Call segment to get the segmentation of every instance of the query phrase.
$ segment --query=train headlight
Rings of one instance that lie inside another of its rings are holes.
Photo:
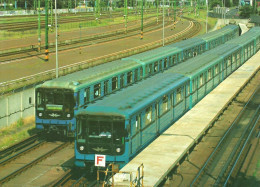
[[[39,113],[39,117],[43,116],[42,115],[42,113]]]
[[[84,150],[84,146],[80,146],[79,150],[80,148],[80,151],[82,151]]]
[[[117,152],[119,153],[121,150],[120,148],[117,148],[116,151]]]
[[[72,116],[69,114],[67,114],[68,119],[70,117]]]

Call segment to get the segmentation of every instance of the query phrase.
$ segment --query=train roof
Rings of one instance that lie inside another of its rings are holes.
[[[133,60],[143,65],[160,60],[165,57],[169,56],[173,54],[179,53],[185,50],[186,49],[192,48],[195,45],[199,45],[205,43],[202,39],[196,38],[190,38],[190,39],[168,45],[148,51],[125,58],[122,60]]]
[[[153,102],[167,93],[174,88],[177,88],[190,79],[180,74],[164,73],[160,73],[144,80],[144,81],[138,83],[133,86],[128,87],[120,91],[116,94],[112,94],[100,100],[93,104],[89,105],[86,109],[82,109],[79,114],[89,114],[96,115],[94,114],[113,115],[122,115],[126,117],[126,118],[137,112],[142,110],[147,107]]]
[[[260,27],[256,27],[252,28],[248,31],[239,37],[232,40],[226,42],[226,44],[238,44],[242,46],[243,46],[249,43],[250,42],[251,42],[255,39],[260,36]]]
[[[239,47],[239,46],[235,44],[231,44],[227,45],[228,44],[224,44],[220,46],[207,52],[196,57],[188,60],[184,63],[179,64],[174,67],[175,68],[169,69],[169,72],[173,73],[177,73],[182,74],[189,77],[193,77],[199,74],[207,68],[213,64],[214,64],[219,61],[217,60],[223,59],[226,54],[227,53],[231,53],[229,52],[236,51]]]
[[[87,69],[60,77],[59,78],[48,81],[37,87],[46,88],[60,88],[71,89],[75,90],[79,89],[86,84],[92,84],[108,77],[115,76],[120,73],[128,70],[131,68],[136,68],[140,67],[140,64],[130,60],[123,61],[121,60],[118,60],[111,62],[100,65]]]
[[[195,37],[200,38],[208,42],[209,41],[216,38],[216,37],[223,36],[228,33],[232,32],[233,30],[238,29],[238,26],[236,25],[228,25],[220,29],[201,35]]]

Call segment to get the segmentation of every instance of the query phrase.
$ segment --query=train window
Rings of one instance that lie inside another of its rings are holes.
[[[84,103],[88,103],[90,100],[90,88],[89,87],[85,89],[84,94]]]
[[[240,54],[241,53],[237,52],[237,59],[239,62],[240,58]]]
[[[215,66],[215,74],[216,76],[219,72],[219,67],[217,63]]]
[[[166,95],[164,95],[163,98],[162,111],[163,113],[167,111],[168,109],[168,96]]]
[[[228,60],[228,66],[232,65],[231,64],[231,57],[229,55]]]
[[[212,72],[211,69],[212,68],[208,69],[208,80],[211,80],[212,76]]]
[[[110,81],[107,80],[105,81],[104,82],[104,95],[108,94],[108,82]]]
[[[112,80],[112,91],[118,88],[118,78],[117,77],[113,77]]]
[[[236,60],[235,57],[236,59],[236,54],[234,52],[232,55],[232,62],[233,64]]]
[[[145,125],[147,125],[151,123],[152,119],[152,107],[148,107],[145,112]]]
[[[197,78],[196,78],[192,80],[192,91],[194,92],[197,88]]]
[[[37,92],[37,109],[43,109],[43,100],[44,98],[42,93],[41,92]]]
[[[190,87],[188,83],[186,86],[186,96],[189,96],[190,92]]]
[[[164,61],[164,69],[168,68],[167,67],[167,58],[165,58]]]
[[[124,87],[124,75],[123,73],[120,77],[120,88]]]
[[[101,92],[101,87],[100,83],[95,85],[94,86],[94,99],[100,96]]]
[[[152,72],[152,64],[149,64],[149,76]]]
[[[158,70],[158,62],[155,62],[154,65],[154,72],[157,72]]]
[[[132,82],[132,71],[131,71],[127,73],[127,84],[133,83]]]
[[[140,128],[140,115],[138,115],[139,116],[136,116],[135,128],[135,132],[134,135]]]
[[[199,84],[200,82],[199,86],[202,86],[204,83],[203,74],[204,73],[200,74],[200,81]]]
[[[138,69],[135,69],[134,76],[134,82],[137,82],[138,78]]]
[[[162,61],[163,60],[159,61],[159,71],[163,70],[162,69]]]
[[[174,65],[176,62],[176,55],[172,56],[172,64]]]
[[[140,79],[144,78],[143,77],[143,69],[144,68],[140,67]]]
[[[182,99],[181,88],[179,88],[177,89],[176,98],[176,103],[179,103]]]
[[[169,56],[169,66],[172,66],[172,56]]]

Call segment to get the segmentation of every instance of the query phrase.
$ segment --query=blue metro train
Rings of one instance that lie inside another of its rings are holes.
[[[243,35],[203,54],[179,64],[174,67],[159,74],[155,75],[132,86],[123,89],[115,94],[112,94],[90,105],[85,109],[81,109],[76,116],[75,165],[79,167],[94,167],[95,155],[103,156],[108,164],[112,162],[120,165],[120,168],[127,163],[158,136],[190,109],[206,95],[259,50],[260,46],[260,27],[255,27]]]
[[[226,42],[231,39],[239,36],[240,28],[235,25],[229,25],[219,30],[211,32],[207,34],[162,47],[126,58],[97,66],[78,72],[61,77],[44,83],[36,87],[35,91],[36,111],[36,128],[45,130],[47,132],[55,132],[70,137],[74,137],[75,133],[75,123],[76,125],[75,115],[79,109],[86,108],[89,104],[94,102],[103,97],[128,86],[143,79],[163,71],[177,64],[204,52]]]

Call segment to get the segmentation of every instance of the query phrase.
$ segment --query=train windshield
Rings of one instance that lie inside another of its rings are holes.
[[[73,94],[73,92],[71,91],[66,90],[62,89],[40,89],[36,91],[36,108],[38,115],[38,117],[47,118],[72,118],[73,116],[73,109],[75,105]]]
[[[78,118],[77,123],[77,144],[80,145],[86,145],[87,149],[87,153],[106,153],[110,152],[110,154],[114,153],[116,154],[122,152],[125,139],[126,133],[124,126],[124,121],[122,120],[114,120],[110,118],[102,117],[101,118],[97,117],[95,118]],[[100,148],[102,147],[103,149]],[[103,150],[104,152],[101,151]]]

